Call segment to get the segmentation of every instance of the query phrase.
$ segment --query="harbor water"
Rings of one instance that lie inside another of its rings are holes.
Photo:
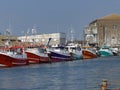
[[[0,68],[0,90],[101,90],[100,85],[102,81],[102,79],[107,79],[108,81],[108,88],[120,88],[120,57],[118,56],[114,56],[112,57],[101,57],[89,60],[78,60],[74,61],[62,62],[47,64],[33,64],[26,66],[15,67],[9,68]]]

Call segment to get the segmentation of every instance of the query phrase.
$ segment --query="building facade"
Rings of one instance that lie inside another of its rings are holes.
[[[93,44],[97,45],[101,47],[102,45],[106,45],[114,47],[120,46],[120,15],[116,14],[113,14],[106,16],[95,20],[90,23],[88,27],[85,28],[84,33],[84,38],[89,44]]]
[[[18,37],[18,40],[21,40],[21,42],[27,42],[32,43],[43,44],[47,44],[47,43],[49,39],[50,38],[51,38],[50,45],[53,46],[60,45],[64,45],[66,41],[66,34],[64,33],[53,33],[51,34],[45,34],[37,35],[23,36]]]
[[[0,35],[0,47],[13,45],[20,43],[19,42],[17,38],[17,36],[10,36],[4,35]]]

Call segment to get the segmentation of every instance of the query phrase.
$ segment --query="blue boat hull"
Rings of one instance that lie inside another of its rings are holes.
[[[56,52],[50,51],[51,59],[53,62],[66,61],[70,61],[71,59],[71,55],[67,55]]]
[[[74,60],[78,60],[82,59],[82,55],[78,55],[73,53],[72,57]]]

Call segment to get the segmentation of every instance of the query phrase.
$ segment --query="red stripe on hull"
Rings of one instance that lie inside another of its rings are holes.
[[[12,62],[13,66],[17,66],[28,65],[29,64],[28,59],[20,59],[12,58]]]
[[[46,63],[50,62],[49,59],[49,57],[40,56],[30,52],[26,52],[27,56],[28,59],[30,63]]]
[[[0,59],[1,57],[0,61],[1,67],[10,67],[15,66],[28,65],[28,60],[27,59],[23,59],[15,58],[2,54],[0,54]]]
[[[1,67],[12,67],[13,65],[12,66],[12,61],[13,60],[9,59],[9,57],[3,54],[0,54],[0,61]]]
[[[48,63],[52,61],[48,58],[50,57],[40,57],[40,63]]]

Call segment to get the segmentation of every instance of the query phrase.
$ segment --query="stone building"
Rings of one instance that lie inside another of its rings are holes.
[[[49,34],[44,34],[36,35],[22,36],[18,37],[18,40],[22,40],[20,41],[24,43],[25,42],[31,43],[32,45],[32,43],[41,44],[47,44],[47,43],[50,37],[51,38],[52,38],[50,42],[50,45],[53,46],[61,45],[65,45],[66,39],[66,34],[64,33],[53,33]]]
[[[112,14],[101,18],[99,18],[91,22],[88,27],[85,28],[84,33],[84,37],[86,41],[90,44],[92,44],[100,46],[100,47],[105,44],[106,45],[113,47],[119,47],[120,45],[120,15],[116,14]]]
[[[10,36],[4,35],[0,35],[0,47],[1,47],[8,45],[7,46],[18,44],[19,42],[17,38],[17,36]]]

